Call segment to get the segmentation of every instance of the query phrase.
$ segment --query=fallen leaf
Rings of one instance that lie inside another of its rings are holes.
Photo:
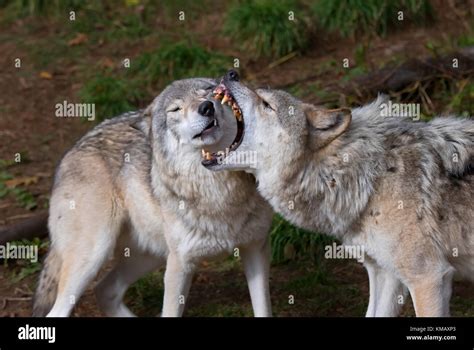
[[[199,273],[196,278],[195,282],[198,283],[203,283],[208,284],[210,280],[209,276],[208,276],[204,274]]]
[[[115,67],[115,63],[109,58],[107,57],[103,59],[102,59],[100,63],[100,66],[106,68],[113,68]]]
[[[49,80],[53,78],[52,74],[46,71],[41,71],[39,75],[40,77],[40,78],[44,79],[48,79]]]
[[[29,84],[28,84],[26,80],[22,77],[20,77],[19,80],[20,84],[23,89],[28,89],[32,86]]]
[[[76,37],[68,41],[68,46],[74,46],[79,45],[87,41],[88,39],[87,35],[83,33],[77,33]]]
[[[10,188],[14,188],[18,186],[23,185],[28,186],[32,184],[36,184],[37,183],[39,178],[36,176],[33,176],[29,177],[21,177],[8,180],[4,182],[5,186],[9,187]]]

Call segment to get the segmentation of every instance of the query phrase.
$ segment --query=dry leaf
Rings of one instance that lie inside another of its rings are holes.
[[[20,84],[23,90],[24,89],[28,89],[32,86],[29,84],[28,84],[26,80],[22,77],[20,77],[19,80]]]
[[[207,284],[211,281],[210,280],[209,276],[208,276],[204,274],[199,273],[196,278],[195,282],[198,283],[203,283]]]
[[[115,63],[109,58],[107,57],[101,60],[103,61],[100,62],[100,66],[106,68],[113,68],[115,67]]]
[[[87,35],[82,33],[77,33],[76,37],[68,41],[68,46],[74,46],[79,45],[87,41],[88,39]]]
[[[40,78],[44,79],[48,79],[49,80],[53,78],[52,74],[46,71],[41,71],[39,75],[40,77]]]
[[[37,183],[39,178],[36,176],[32,176],[30,177],[21,177],[8,180],[4,182],[5,185],[10,188],[14,188],[18,186],[23,185],[28,186],[32,184],[36,184]]]

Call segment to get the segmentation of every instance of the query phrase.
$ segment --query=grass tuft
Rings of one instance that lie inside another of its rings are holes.
[[[241,49],[258,57],[264,56],[269,57],[279,57],[296,50],[302,50],[307,47],[308,41],[308,32],[306,24],[302,16],[302,11],[298,11],[299,7],[297,2],[292,0],[275,1],[267,0],[260,0],[256,1],[246,1],[242,3],[238,3],[230,8],[227,14],[224,28],[224,32],[232,38],[234,43],[241,44]],[[289,19],[291,10],[294,14],[294,20]]]
[[[337,31],[344,36],[353,36],[361,34],[368,34],[375,33],[379,35],[385,35],[389,29],[394,28],[408,21],[416,23],[425,22],[432,16],[432,9],[428,0],[367,0],[363,1],[357,0],[319,0],[313,7],[314,13],[319,23],[327,30],[333,30]],[[398,20],[399,11],[403,11],[403,21]]]
[[[228,69],[228,59],[218,53],[211,52],[198,45],[182,41],[177,43],[169,44],[163,44],[160,48],[153,51],[144,53],[131,60],[131,65],[129,69],[121,68],[117,71],[108,69],[87,81],[80,92],[81,101],[88,103],[95,103],[96,107],[97,120],[115,116],[121,113],[133,110],[149,102],[164,86],[177,79],[200,76],[211,77],[219,77]]]
[[[100,74],[87,82],[79,92],[80,97],[83,102],[95,104],[97,119],[102,120],[135,109],[136,104],[141,96],[139,92],[134,88],[132,84],[123,78],[118,78],[104,74]]]
[[[308,258],[314,261],[320,262],[324,256],[324,247],[333,243],[334,240],[330,237],[298,228],[290,224],[279,215],[274,215],[270,238],[271,238],[272,258],[272,262],[276,264],[291,260],[299,260]]]

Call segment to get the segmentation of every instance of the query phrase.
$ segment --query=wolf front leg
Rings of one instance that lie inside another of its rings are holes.
[[[366,262],[364,264],[368,272],[369,280],[369,289],[370,293],[368,309],[367,310],[366,317],[394,317],[398,316],[401,308],[405,301],[408,291],[406,287],[393,275],[379,266],[376,262],[371,259],[366,258]]]
[[[194,267],[182,261],[176,252],[170,252],[167,259],[167,263],[164,281],[164,286],[165,288],[163,306],[162,317],[181,317],[183,313],[185,305],[191,284],[192,278],[194,271]]]
[[[247,281],[251,298],[252,305],[255,317],[272,317],[270,294],[269,289],[270,252],[269,239],[265,239],[264,241],[259,241],[244,247],[241,250],[241,256]]]
[[[416,278],[411,278],[408,287],[413,301],[416,314],[417,317],[446,317],[450,316],[449,307],[452,289],[452,281],[455,269],[446,263],[446,265],[442,266],[431,265],[436,267],[422,275],[414,276]]]

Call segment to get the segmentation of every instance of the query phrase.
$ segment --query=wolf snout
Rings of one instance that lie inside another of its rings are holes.
[[[198,108],[198,113],[203,116],[209,117],[213,117],[215,111],[213,103],[210,101],[205,101],[201,103]]]

